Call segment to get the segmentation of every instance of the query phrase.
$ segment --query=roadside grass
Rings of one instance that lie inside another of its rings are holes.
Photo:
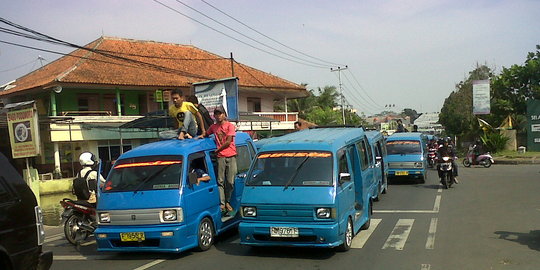
[[[540,158],[540,152],[531,152],[519,153],[516,151],[504,150],[506,151],[501,151],[494,154],[494,157],[499,157],[512,159],[515,158]]]

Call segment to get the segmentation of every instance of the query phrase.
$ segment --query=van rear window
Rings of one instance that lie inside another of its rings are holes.
[[[148,157],[140,157],[124,159],[117,161],[114,165],[112,170],[107,179],[103,192],[117,192],[147,190],[172,189],[180,189],[182,172],[182,156],[150,156]]]
[[[332,155],[330,152],[316,151],[282,151],[278,152],[267,152],[259,154],[256,160],[252,170],[246,181],[246,185],[265,186],[329,186],[333,184],[333,170]]]
[[[422,151],[421,146],[419,141],[411,140],[396,140],[394,141],[387,141],[386,145],[387,153],[388,155],[397,154],[422,154]]]

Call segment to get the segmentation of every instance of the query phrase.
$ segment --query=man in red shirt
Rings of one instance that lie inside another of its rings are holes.
[[[226,211],[230,212],[234,211],[230,203],[232,192],[234,189],[234,182],[237,171],[236,157],[237,153],[235,143],[236,128],[233,124],[226,120],[226,114],[220,109],[214,109],[214,116],[216,123],[210,126],[206,133],[199,136],[199,138],[203,138],[213,134],[215,135],[215,140],[217,148],[216,152],[218,161],[218,182],[220,197],[220,205],[222,212]],[[225,185],[225,178],[229,184],[230,185]],[[228,175],[224,175],[226,171]]]

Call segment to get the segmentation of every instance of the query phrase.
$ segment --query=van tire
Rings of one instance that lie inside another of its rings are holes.
[[[369,204],[368,220],[364,223],[360,229],[363,230],[365,230],[369,228],[370,226],[372,213],[373,213],[372,205],[371,200]]]
[[[350,250],[354,236],[354,230],[352,221],[350,217],[349,217],[347,222],[347,226],[346,230],[344,234],[343,244],[339,246],[338,247],[338,251],[343,252]]]
[[[198,229],[197,235],[198,243],[198,247],[199,251],[205,251],[209,249],[212,245],[214,241],[215,237],[214,227],[212,222],[210,218],[206,217],[204,218],[203,218],[199,224]]]

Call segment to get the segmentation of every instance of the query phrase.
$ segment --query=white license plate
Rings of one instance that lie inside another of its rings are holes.
[[[270,236],[273,237],[297,237],[299,236],[299,232],[298,228],[294,227],[270,227]]]

